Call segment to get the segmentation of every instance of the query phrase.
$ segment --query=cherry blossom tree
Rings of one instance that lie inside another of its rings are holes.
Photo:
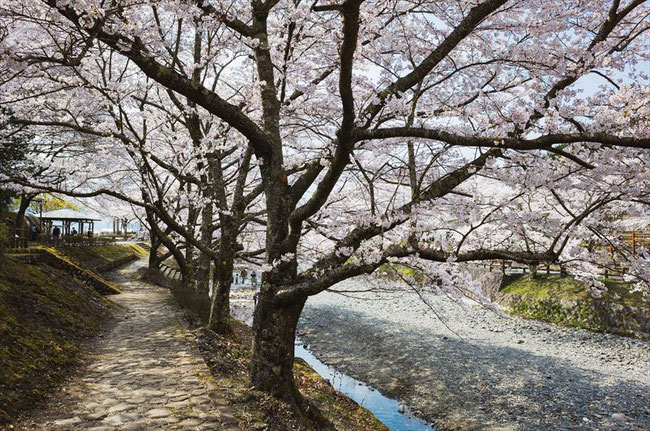
[[[137,66],[138,80],[179,98],[199,116],[214,116],[250,147],[250,163],[259,166],[266,224],[265,263],[260,296],[255,311],[251,378],[253,386],[292,403],[308,419],[322,424],[322,418],[302,400],[292,380],[293,344],[296,325],[307,298],[351,277],[368,274],[387,263],[397,261],[428,266],[451,285],[453,263],[503,258],[533,265],[561,260],[582,261],[579,235],[598,232],[598,220],[611,205],[647,215],[648,151],[650,144],[648,5],[644,0],[547,2],[504,0],[466,0],[443,2],[346,0],[341,2],[172,0],[168,1],[33,0],[2,3],[4,76],[48,74],[47,64],[93,61],[99,49]],[[194,37],[205,32],[219,36],[210,54]],[[245,53],[225,67],[219,61],[227,53]],[[595,81],[601,85],[586,92],[582,86]],[[20,100],[6,100],[5,104],[22,105],[29,95]],[[131,88],[115,88],[122,95]]]
[[[261,192],[261,187],[250,186],[251,151],[210,114],[199,116],[193,103],[181,100],[168,90],[157,88],[145,79],[133,74],[129,59],[115,59],[107,50],[87,48],[83,56],[74,61],[65,60],[66,50],[58,45],[46,55],[26,57],[14,52],[15,58],[29,59],[30,67],[24,69],[10,80],[19,88],[12,94],[31,99],[31,104],[21,103],[9,120],[13,124],[37,129],[41,135],[58,134],[59,141],[81,136],[94,140],[91,145],[100,155],[104,169],[100,169],[87,159],[82,159],[94,168],[88,171],[102,180],[91,183],[89,178],[77,175],[77,183],[85,186],[84,195],[106,192],[109,172],[129,172],[136,177],[129,192],[116,193],[113,181],[112,195],[130,204],[143,207],[154,241],[154,250],[162,243],[178,262],[185,284],[193,285],[196,277],[199,289],[207,295],[211,262],[215,263],[215,290],[217,294],[213,296],[210,328],[222,331],[228,331],[229,298],[234,256],[241,247],[237,242],[245,226],[259,215],[245,213]],[[193,56],[198,63],[202,54],[210,56],[219,34],[195,35]],[[222,56],[210,69],[219,71],[238,58],[238,53]],[[76,186],[68,183],[64,192],[80,196]],[[81,159],[76,155],[75,166],[67,168],[67,175],[72,176]],[[173,231],[180,234],[181,244],[167,236]],[[192,79],[201,80],[203,75],[195,69]],[[247,251],[245,257],[252,258],[261,252]],[[212,211],[216,204],[218,220],[215,224]],[[44,77],[39,71],[46,66],[49,71]],[[198,250],[198,266],[194,263],[197,244]],[[217,242],[213,243],[214,233],[219,233]],[[152,266],[156,267],[158,259],[152,258]],[[125,168],[123,160],[129,161],[130,166]],[[80,99],[95,103],[77,103]],[[206,53],[199,48],[206,43]],[[33,88],[36,82],[40,83],[38,90]],[[75,40],[84,39],[78,33]],[[200,233],[196,228],[200,219]]]

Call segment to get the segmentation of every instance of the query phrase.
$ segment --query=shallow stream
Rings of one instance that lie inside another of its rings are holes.
[[[432,425],[414,416],[407,407],[399,403],[396,399],[388,398],[372,387],[332,368],[322,362],[312,354],[310,350],[297,338],[295,346],[295,356],[303,359],[320,375],[331,383],[334,389],[344,394],[371,412],[385,425],[393,431],[433,431],[436,429]]]

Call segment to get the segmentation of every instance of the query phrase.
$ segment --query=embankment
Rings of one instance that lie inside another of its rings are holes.
[[[539,275],[533,278],[529,275],[505,276],[497,300],[513,314],[528,318],[544,321],[565,326],[588,329],[594,331],[634,337],[645,340],[650,340],[650,301],[644,299],[642,293],[633,291],[633,286],[624,282],[605,279],[604,282],[608,289],[602,297],[596,298],[591,295],[587,285],[569,276],[551,275]]]
[[[72,247],[36,252],[28,256],[0,256],[0,424],[10,423],[21,413],[32,408],[41,401],[73,371],[83,357],[83,344],[100,333],[110,320],[114,306],[99,292],[112,293],[112,284],[88,268],[101,269],[113,267],[139,257],[144,252],[131,246]]]

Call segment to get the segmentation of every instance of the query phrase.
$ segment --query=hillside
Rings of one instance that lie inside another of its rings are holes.
[[[97,334],[109,318],[112,305],[93,289],[68,273],[42,263],[32,264],[15,261],[9,257],[0,257],[0,424],[5,423],[23,411],[32,407],[46,396],[49,391],[63,381],[82,357],[81,344],[87,339]]]

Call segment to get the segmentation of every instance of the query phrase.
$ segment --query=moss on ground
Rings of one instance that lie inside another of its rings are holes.
[[[573,327],[582,328],[600,332],[605,332],[642,338],[648,338],[648,326],[647,317],[650,311],[650,302],[644,298],[641,292],[633,292],[631,283],[616,280],[602,279],[608,289],[602,298],[594,298],[586,284],[571,277],[554,274],[555,275],[539,275],[534,278],[529,275],[510,276],[505,278],[502,292],[508,295],[505,300],[508,304],[511,313],[525,317]]]
[[[21,412],[33,407],[53,388],[59,385],[81,358],[80,344],[86,338],[96,334],[110,314],[111,304],[100,295],[65,272],[43,265],[32,265],[18,262],[6,257],[0,263],[0,424],[13,420]]]
[[[136,244],[116,244],[114,245],[72,246],[68,247],[48,248],[48,251],[52,252],[59,257],[66,258],[77,265],[84,267],[96,272],[99,272],[111,269],[114,264],[124,262],[130,259],[136,259],[144,256],[148,253],[142,248]]]
[[[537,298],[550,298],[575,300],[582,299],[586,299],[590,296],[587,286],[583,283],[571,277],[552,274],[550,275],[539,275],[533,278],[529,275],[508,277],[504,280],[505,284],[501,290],[505,293],[517,294]]]
[[[233,319],[231,323],[234,332],[229,336],[221,336],[209,331],[202,329],[199,338],[199,347],[215,379],[215,383],[229,395],[228,400],[237,411],[241,426],[246,429],[264,429],[270,431],[299,430],[308,430],[300,419],[296,417],[289,406],[265,394],[251,390],[249,376],[252,334],[249,327]],[[337,429],[349,431],[385,431],[389,430],[370,412],[342,394],[336,391],[302,360],[296,359],[294,366],[294,377],[300,392],[328,418]]]
[[[590,301],[594,299],[591,294],[588,285],[570,276],[555,274],[540,274],[533,278],[529,275],[510,276],[504,279],[503,293],[523,295],[530,297],[542,299],[581,300]],[[650,307],[650,302],[644,299],[641,292],[632,292],[632,283],[604,278],[600,280],[609,288],[601,300],[604,300],[632,306]]]
[[[384,264],[379,267],[375,273],[380,277],[383,277],[393,281],[401,281],[406,280],[413,283],[422,284],[429,282],[430,280],[423,272],[410,266],[398,263],[392,263],[388,264]]]
[[[308,365],[304,360],[297,358],[294,364],[294,376],[302,394],[311,400],[318,408],[334,425],[337,429],[346,430],[389,430],[379,420],[366,409],[336,390]]]

